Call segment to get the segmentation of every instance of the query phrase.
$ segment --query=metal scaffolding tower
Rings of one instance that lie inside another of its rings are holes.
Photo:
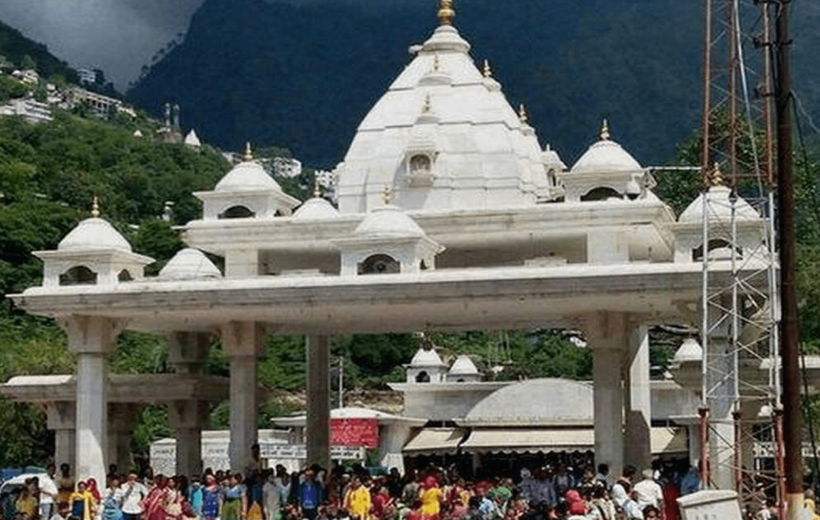
[[[782,479],[783,472],[779,366],[777,268],[777,254],[774,213],[773,88],[770,2],[746,0],[705,0],[704,91],[701,158],[703,214],[701,337],[703,350],[702,377],[701,441],[702,479],[710,487],[734,486],[744,504],[765,494],[783,500]],[[750,205],[762,219],[748,219]]]

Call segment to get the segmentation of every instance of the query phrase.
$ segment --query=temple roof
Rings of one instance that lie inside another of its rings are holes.
[[[730,222],[732,215],[731,189],[723,185],[716,185],[709,188],[705,195],[707,199],[708,220]],[[704,208],[704,195],[702,192],[680,215],[679,222],[702,223]],[[761,218],[759,213],[743,198],[737,197],[735,201],[735,219],[740,220],[755,220]]]
[[[420,48],[412,61],[401,73],[362,121],[345,157],[337,171],[339,178],[339,208],[342,213],[364,213],[378,205],[382,187],[389,184],[395,191],[397,204],[408,210],[437,210],[504,207],[534,204],[536,185],[547,182],[539,144],[531,127],[521,119],[500,90],[498,83],[482,73],[468,54],[470,46],[446,19]],[[431,164],[424,183],[414,183],[411,158],[417,153],[425,154]]]
[[[438,354],[434,349],[429,349],[419,348],[408,366],[414,367],[441,366],[446,366]]]
[[[239,163],[230,170],[217,184],[213,190],[217,192],[224,191],[282,190],[280,186],[257,161],[250,160]]]
[[[174,257],[163,267],[158,276],[159,280],[189,280],[212,279],[221,278],[222,275],[220,271],[201,251],[191,248],[185,248],[176,253]]]
[[[82,221],[62,239],[58,245],[58,251],[77,251],[111,249],[128,252],[132,251],[130,244],[110,223],[103,219],[95,216]]]
[[[636,172],[641,171],[642,167],[621,145],[611,139],[608,124],[604,121],[599,140],[588,148],[586,152],[581,156],[571,169],[572,173]]]

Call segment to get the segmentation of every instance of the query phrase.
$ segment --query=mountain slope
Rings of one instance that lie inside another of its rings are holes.
[[[300,5],[264,0],[207,0],[193,18],[186,39],[155,66],[129,93],[135,102],[156,113],[166,100],[178,102],[183,108],[183,122],[215,144],[238,149],[245,140],[286,145],[309,164],[328,167],[341,160],[359,122],[408,61],[407,46],[425,40],[435,27],[435,2],[362,3],[318,1]],[[457,28],[474,45],[471,53],[478,62],[488,57],[512,104],[525,103],[542,142],[552,144],[570,164],[595,137],[602,117],[609,117],[616,138],[646,165],[665,161],[674,154],[676,143],[698,126],[700,113],[701,3],[670,0],[586,0],[582,2],[544,2],[540,0],[465,0],[458,3]],[[818,7],[802,1],[798,23],[807,30],[820,14]],[[813,67],[797,64],[797,72],[809,71],[811,92],[820,92]],[[796,46],[796,55],[820,40],[809,30],[810,42]],[[803,101],[812,106],[812,93]]]
[[[67,80],[75,83],[77,74],[68,64],[51,54],[45,45],[30,40],[17,30],[5,24],[0,21],[0,54],[8,60],[18,66],[22,66],[27,56],[34,60],[37,72],[42,76],[46,78],[56,74],[62,75]]]

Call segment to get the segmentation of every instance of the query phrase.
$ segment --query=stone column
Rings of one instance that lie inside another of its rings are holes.
[[[627,350],[627,362],[625,368],[625,437],[625,461],[641,469],[650,467],[652,459],[651,446],[651,407],[649,345],[648,329],[644,326],[633,327],[629,335]]]
[[[170,426],[174,432],[176,441],[176,474],[185,475],[201,475],[203,470],[202,451],[202,428],[209,411],[209,407],[207,402],[195,400],[188,400],[184,401],[175,401],[168,404]]]
[[[593,350],[595,464],[605,463],[609,466],[610,474],[617,476],[621,474],[624,463],[623,418],[623,405],[622,370],[624,355],[625,335],[624,316],[616,313],[602,313],[590,319],[586,333],[589,345]]]
[[[76,466],[76,446],[75,419],[76,405],[74,402],[62,401],[49,403],[46,406],[47,428],[55,432],[55,449],[54,462],[58,469],[61,463],[68,463],[71,467],[73,471]]]
[[[307,465],[316,463],[325,468],[330,468],[330,409],[329,376],[329,337],[325,335],[308,335],[306,339],[306,345],[308,372],[307,391],[307,418],[306,422],[307,444]]]
[[[107,403],[108,389],[107,362],[106,357],[111,352],[114,340],[121,330],[123,324],[113,320],[98,317],[74,316],[62,322],[67,333],[69,346],[77,355],[76,426],[76,463],[75,478],[84,480],[90,477],[95,478],[99,485],[104,485],[107,471],[106,458],[108,439]]]
[[[230,360],[230,434],[229,454],[232,470],[242,471],[251,455],[251,445],[257,442],[257,427],[256,423],[258,406],[257,389],[257,358],[259,354],[263,334],[260,326],[253,322],[232,322],[225,324],[221,329],[223,348]]]
[[[108,464],[117,464],[118,472],[123,473],[134,467],[131,457],[131,442],[134,428],[141,412],[142,406],[132,403],[109,403],[108,408],[109,432]]]
[[[711,479],[718,489],[735,489],[734,459],[735,455],[735,428],[733,416],[735,404],[735,384],[737,375],[734,369],[734,361],[729,334],[729,320],[721,316],[719,310],[713,309],[714,315],[710,317],[712,331],[708,344],[703,346],[707,364],[706,387],[710,429],[708,439],[709,448],[708,452]]]
[[[200,374],[203,366],[207,361],[211,337],[209,333],[186,331],[175,331],[168,335],[169,350],[168,355],[168,359],[169,365],[173,367],[175,373],[182,374]]]

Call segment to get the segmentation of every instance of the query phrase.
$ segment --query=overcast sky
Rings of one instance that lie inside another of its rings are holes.
[[[101,67],[109,79],[114,81],[119,90],[125,90],[127,83],[137,77],[142,66],[149,63],[154,53],[180,32],[186,32],[191,15],[204,0],[0,0],[0,20],[18,29],[31,39],[46,44],[51,52],[75,67]]]

